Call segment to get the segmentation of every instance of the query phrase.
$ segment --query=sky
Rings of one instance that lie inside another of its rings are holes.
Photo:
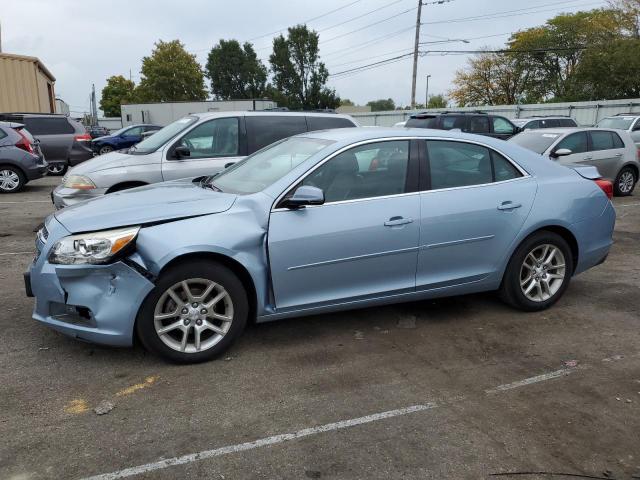
[[[75,115],[89,110],[90,86],[94,83],[98,97],[109,75],[122,75],[140,81],[141,58],[150,54],[156,41],[179,39],[201,64],[205,64],[208,52],[221,38],[252,42],[266,66],[273,38],[290,26],[305,23],[320,34],[320,57],[330,71],[329,87],[336,89],[341,98],[348,98],[358,104],[381,98],[393,98],[397,105],[410,104],[412,61],[410,55],[394,62],[359,72],[341,73],[352,69],[412,52],[414,44],[417,0],[247,0],[240,2],[224,0],[109,0],[102,2],[79,0],[0,0],[0,21],[3,52],[39,57],[56,78],[56,95],[66,101]],[[483,47],[502,48],[512,32],[543,24],[548,19],[562,12],[572,12],[605,6],[604,0],[447,0],[440,4],[431,0],[423,0],[420,50],[428,52],[418,60],[417,102],[424,102],[427,78],[429,74],[429,94],[447,94],[457,69],[463,68],[470,55],[431,52],[435,50],[476,50]]]

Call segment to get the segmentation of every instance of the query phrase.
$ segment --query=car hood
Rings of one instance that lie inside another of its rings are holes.
[[[86,175],[90,178],[92,173],[113,168],[126,167],[155,163],[159,163],[158,156],[153,154],[141,155],[131,155],[117,151],[97,156],[81,163],[69,171],[69,174],[80,175]]]
[[[124,226],[148,224],[227,211],[233,204],[237,196],[233,194],[222,193],[201,187],[190,179],[184,179],[140,187],[110,194],[67,207],[54,213],[56,218],[71,233],[102,230]]]

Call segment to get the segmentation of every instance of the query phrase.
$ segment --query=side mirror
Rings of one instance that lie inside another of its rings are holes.
[[[181,146],[177,146],[174,150],[174,154],[177,159],[181,159],[185,157],[189,157],[190,156],[190,152],[189,148],[183,145],[179,145]]]
[[[301,186],[296,189],[293,195],[284,202],[283,206],[290,209],[297,209],[302,208],[308,205],[322,205],[325,201],[323,190],[313,186]]]
[[[561,148],[552,152],[550,156],[554,158],[570,155],[573,153],[570,149],[565,148]]]

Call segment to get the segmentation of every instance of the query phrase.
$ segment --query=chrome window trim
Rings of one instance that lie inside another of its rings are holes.
[[[332,205],[365,201],[369,201],[375,199],[400,197],[428,193],[488,186],[493,185],[522,180],[532,176],[509,156],[491,146],[478,141],[448,137],[397,136],[399,137],[382,137],[375,139],[370,139],[357,142],[344,147],[333,153],[321,161],[291,183],[285,188],[272,205],[271,212],[286,211],[291,211],[287,208],[274,208],[286,195],[294,185],[302,181],[325,163],[344,152],[353,148],[363,145],[388,141],[434,140],[451,141],[476,145],[489,149],[502,156],[515,167],[522,176],[512,179],[481,184],[453,187],[442,189],[433,189],[382,196],[369,197],[325,203],[326,204],[304,207],[307,208],[315,208]]]

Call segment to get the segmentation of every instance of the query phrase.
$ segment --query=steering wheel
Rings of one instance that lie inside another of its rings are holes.
[[[195,146],[190,140],[185,138],[185,139],[182,140],[182,143],[189,148],[190,151],[192,151],[196,150]]]

